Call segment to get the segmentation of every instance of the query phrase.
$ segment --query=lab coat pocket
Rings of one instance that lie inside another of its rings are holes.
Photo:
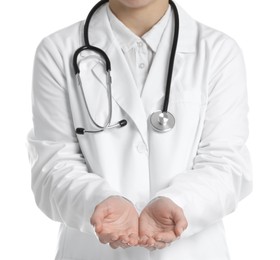
[[[196,90],[190,90],[178,91],[177,94],[174,90],[173,95],[170,99],[169,105],[169,109],[168,110],[175,115],[177,119],[177,123],[179,123],[178,121],[185,123],[190,127],[190,125],[197,125],[198,122],[200,117],[201,109],[204,103],[203,98],[201,92],[195,89]]]
[[[172,90],[170,94],[170,99],[169,104],[172,105],[176,104],[177,103],[187,102],[188,103],[194,103],[198,105],[205,103],[204,102],[204,98],[200,90],[193,88],[195,89],[180,90],[174,89],[172,93]]]
[[[170,110],[176,113],[182,109],[183,113],[186,108],[189,108],[190,111],[199,110],[202,105],[205,104],[205,99],[201,92],[202,91],[200,91],[196,89],[180,90],[173,88],[173,89],[170,93],[169,103],[168,110]],[[162,96],[155,104],[153,108],[155,110],[161,110],[163,105],[165,96]]]

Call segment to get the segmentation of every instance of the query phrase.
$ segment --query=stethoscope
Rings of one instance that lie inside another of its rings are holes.
[[[110,0],[101,0],[94,6],[88,15],[84,27],[84,39],[85,45],[77,49],[74,54],[73,59],[73,65],[75,74],[77,79],[77,83],[81,89],[83,99],[89,116],[92,122],[97,128],[99,130],[86,130],[83,128],[76,128],[76,133],[82,135],[86,133],[96,133],[101,132],[107,129],[111,129],[117,127],[122,127],[127,125],[127,120],[123,119],[114,124],[111,124],[112,112],[112,90],[111,85],[112,83],[110,71],[111,71],[111,65],[110,60],[105,52],[99,48],[90,45],[88,35],[90,22],[93,15],[99,7],[108,2]],[[106,78],[108,102],[109,113],[105,123],[102,125],[98,124],[92,117],[86,100],[80,76],[80,71],[78,65],[77,59],[79,54],[85,50],[89,50],[97,53],[102,56],[105,62],[106,68]],[[157,111],[151,114],[150,118],[150,122],[154,130],[161,133],[170,131],[174,127],[175,123],[175,119],[173,115],[168,111],[168,106],[170,93],[170,89],[173,70],[174,62],[178,39],[179,29],[179,16],[177,8],[173,1],[169,0],[169,3],[173,9],[174,15],[175,24],[173,42],[170,56],[167,79],[166,82],[166,89],[164,102],[162,110]]]

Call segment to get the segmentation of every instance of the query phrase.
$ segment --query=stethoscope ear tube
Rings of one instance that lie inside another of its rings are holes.
[[[78,65],[78,61],[77,63],[78,56],[82,51],[89,50],[93,52],[95,52],[101,55],[105,61],[106,67],[106,71],[111,71],[111,64],[110,60],[105,52],[99,48],[98,48],[94,46],[83,46],[79,48],[75,51],[73,58],[73,66],[75,74],[76,75],[80,73],[80,71]]]
[[[169,99],[170,95],[171,83],[173,71],[175,56],[177,47],[179,32],[179,14],[176,6],[173,1],[170,0],[169,2],[173,10],[174,14],[174,21],[175,21],[173,41],[170,57],[168,71],[166,85],[166,89],[164,103],[163,107],[162,112],[167,112],[168,108]]]
[[[86,46],[90,46],[88,34],[89,30],[89,26],[91,19],[93,15],[96,11],[100,7],[104,4],[110,0],[102,0],[98,2],[92,9],[88,15],[84,26],[84,38],[85,44]]]

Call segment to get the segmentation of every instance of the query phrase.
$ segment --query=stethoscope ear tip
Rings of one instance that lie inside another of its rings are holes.
[[[84,135],[85,131],[85,129],[83,128],[76,128],[75,132],[77,133],[75,134]]]
[[[120,127],[126,126],[127,124],[127,120],[124,119],[120,121],[119,122]]]

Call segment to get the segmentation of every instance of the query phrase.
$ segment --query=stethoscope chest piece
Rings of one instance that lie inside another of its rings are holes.
[[[170,131],[174,126],[175,124],[175,119],[173,115],[169,112],[155,111],[157,112],[152,113],[150,117],[150,122],[154,130],[161,133]]]

